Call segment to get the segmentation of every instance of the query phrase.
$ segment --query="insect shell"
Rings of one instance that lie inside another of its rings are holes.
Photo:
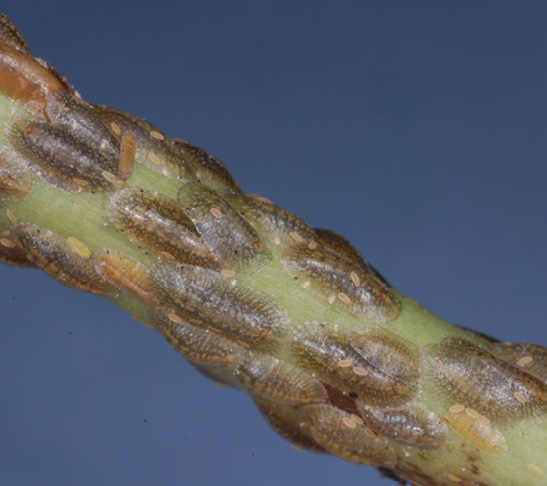
[[[222,194],[243,194],[239,185],[225,165],[217,158],[203,149],[190,144],[184,140],[175,138],[174,141],[174,146],[182,158],[194,172],[200,182],[212,188]]]
[[[13,23],[10,19],[3,14],[0,13],[0,42],[3,42],[17,49],[26,54],[30,55],[30,51],[29,46],[17,27]]]
[[[313,322],[300,327],[295,333],[290,345],[290,352],[296,361],[328,383],[348,394],[353,395],[364,404],[387,409],[397,409],[413,400],[419,391],[418,361],[412,348],[404,349],[405,344],[396,335],[379,333],[367,335],[348,333],[329,324]]]
[[[130,133],[135,145],[135,156],[139,162],[148,168],[167,177],[185,182],[196,180],[196,176],[183,158],[179,154],[172,141],[153,125],[134,115],[101,105],[91,105],[91,112],[105,124],[111,132],[120,142]]]
[[[516,367],[522,371],[538,379],[547,384],[547,348],[539,345],[528,343],[494,343],[489,348],[493,354]]]
[[[32,173],[23,158],[16,152],[5,147],[0,147],[0,199],[20,199],[28,195],[32,189],[32,181],[33,183]]]
[[[400,444],[430,450],[439,450],[445,445],[448,438],[448,430],[446,424],[435,414],[418,402],[413,402],[410,407],[393,411],[364,406],[357,401],[358,408],[367,425],[380,435]]]
[[[287,405],[296,405],[323,401],[326,395],[325,390],[319,381],[299,368],[286,362],[270,356],[249,352],[245,360],[236,370],[236,375],[251,394],[276,402]]]
[[[239,195],[240,196],[227,196],[228,202],[256,229],[269,240],[277,245],[288,246],[295,243],[305,242],[309,243],[317,240],[316,234],[304,221],[292,213],[272,203],[255,197]]]
[[[166,196],[134,187],[130,187],[116,193],[111,198],[108,207],[109,220],[117,229],[123,232],[133,241],[143,248],[161,257],[202,266],[215,266],[216,263],[213,256],[199,235],[192,222],[178,205],[176,201]]]
[[[395,465],[396,457],[394,452],[385,441],[378,437],[367,427],[362,423],[362,419],[356,415],[351,414],[331,405],[323,404],[303,407],[300,411],[304,423],[311,435],[320,446],[335,455],[343,459],[360,464],[391,468]]]
[[[104,249],[96,252],[93,256],[96,270],[103,279],[118,289],[123,289],[143,302],[150,306],[158,305],[159,303],[152,290],[151,277],[149,269],[137,260],[119,251],[111,249]]]
[[[42,122],[26,122],[20,121],[14,123],[8,135],[9,141],[14,148],[26,159],[38,174],[51,184],[68,191],[105,192],[113,191],[124,183],[115,176],[118,168],[118,158],[109,156],[103,152],[74,137],[73,133],[65,128]]]
[[[474,447],[490,454],[502,456],[506,454],[507,450],[507,446],[505,438],[498,428],[490,422],[488,418],[481,415],[473,409],[465,408],[462,411],[460,406],[451,408],[458,411],[448,413],[441,415],[440,419],[468,443]]]
[[[366,272],[370,272],[380,281],[387,286],[391,287],[384,277],[375,269],[370,264],[365,261],[357,249],[343,236],[329,229],[318,228],[314,228],[314,231],[325,248],[333,252],[338,254],[347,260],[363,268]]]
[[[190,183],[182,186],[178,195],[178,201],[186,214],[191,220],[204,241],[218,261],[222,263],[223,267],[236,271],[241,268],[256,270],[260,269],[271,260],[271,256],[255,229],[246,221],[222,198],[209,188],[199,183]]]
[[[227,337],[255,350],[266,350],[272,352],[281,348],[281,340],[289,333],[291,321],[286,311],[265,294],[236,282],[213,270],[169,261],[156,263],[151,269],[154,290],[158,296],[167,306],[188,312],[205,321],[212,327]]]
[[[428,390],[434,394],[440,412],[456,404],[460,404],[485,416],[497,426],[510,425],[524,419],[543,420],[547,417],[547,387],[540,381],[466,340],[457,338],[447,338],[439,344],[429,344],[424,347],[424,384],[428,383]]]
[[[60,283],[72,288],[106,296],[115,296],[117,291],[97,274],[93,260],[89,258],[90,254],[89,249],[81,242],[75,238],[66,239],[61,236],[32,224],[23,223],[13,226],[10,232],[36,265]]]
[[[205,365],[221,365],[232,370],[232,371],[244,361],[247,354],[246,348],[234,341],[206,327],[205,323],[200,320],[200,325],[190,323],[189,321],[197,322],[199,320],[164,307],[158,307],[153,310],[153,321],[160,332],[177,351],[190,361]]]
[[[254,401],[258,409],[273,429],[297,448],[325,454],[325,449],[314,440],[309,431],[303,424],[301,415],[298,408],[274,402],[255,396]]]
[[[342,257],[319,246],[311,248],[306,244],[296,244],[287,248],[283,255],[282,262],[287,273],[304,287],[310,289],[329,303],[335,304],[348,312],[369,322],[378,323],[388,322],[397,318],[400,312],[400,304],[394,295],[390,294],[383,283],[375,278],[374,274]]]

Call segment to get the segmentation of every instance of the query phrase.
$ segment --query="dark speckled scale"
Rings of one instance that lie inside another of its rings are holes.
[[[116,289],[103,280],[96,272],[93,260],[82,256],[75,251],[63,237],[32,224],[22,223],[14,226],[10,231],[17,239],[22,248],[26,251],[33,262],[46,273],[62,284],[75,289],[108,296],[116,296]]]
[[[103,151],[99,151],[77,138],[64,127],[40,122],[13,123],[8,137],[11,144],[30,164],[38,174],[51,184],[68,191],[101,192],[112,192],[123,182],[116,178],[118,163],[117,158],[108,157]]]
[[[384,284],[380,281],[370,272],[338,255],[328,251],[320,246],[310,249],[305,243],[292,245],[285,250],[282,260],[286,272],[302,286],[313,291],[331,304],[335,303],[348,312],[369,322],[382,323],[396,319],[400,312],[400,304],[397,298],[388,291]]]
[[[227,196],[228,202],[256,229],[266,238],[275,244],[284,246],[288,246],[299,241],[311,242],[317,240],[316,234],[304,221],[294,214],[270,202],[247,196]]]
[[[201,237],[214,255],[224,268],[235,270],[241,269],[254,270],[261,268],[271,260],[271,256],[255,229],[221,197],[207,187],[199,183],[192,183],[181,186],[178,196],[178,201],[183,210],[193,223]]]
[[[150,169],[167,177],[185,182],[197,180],[192,170],[180,155],[173,142],[161,132],[158,128],[137,116],[115,109],[99,105],[92,105],[91,112],[109,128],[120,141],[126,131],[131,131],[134,136],[138,161]]]
[[[155,264],[152,268],[153,284],[159,297],[168,306],[188,312],[205,321],[227,337],[254,349],[275,351],[280,348],[282,339],[286,336],[290,328],[291,322],[286,311],[272,299],[263,293],[238,283],[212,270],[178,263],[165,261]]]
[[[477,412],[497,425],[510,425],[523,419],[544,420],[547,416],[547,388],[542,382],[468,341],[458,338],[447,338],[439,344],[427,344],[424,349],[424,380],[434,393],[439,411],[443,413],[454,405],[461,405]]]
[[[360,334],[350,334],[336,327],[321,323],[307,323],[295,331],[290,347],[290,352],[296,361],[320,378],[344,392],[352,395],[365,404],[386,409],[397,409],[407,404],[414,399],[419,391],[417,355],[412,348],[405,348],[405,344],[383,334],[377,333],[369,336]]]
[[[112,196],[108,208],[108,213],[110,221],[117,229],[124,232],[128,237],[142,248],[159,256],[174,259],[178,261],[205,266],[216,266],[215,259],[199,235],[192,222],[178,205],[176,201],[166,196],[132,187],[118,192]]]

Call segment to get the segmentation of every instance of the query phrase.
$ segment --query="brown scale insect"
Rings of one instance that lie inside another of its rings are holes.
[[[172,141],[153,125],[134,115],[101,105],[91,105],[91,112],[108,126],[116,137],[121,138],[125,133],[130,131],[134,136],[138,161],[148,168],[167,177],[185,182],[195,181],[196,177],[192,170],[179,154]]]
[[[376,437],[352,415],[333,406],[324,404],[307,406],[299,410],[303,421],[312,436],[323,448],[341,458],[359,464],[392,468],[396,462],[396,454],[383,439]]]
[[[208,248],[202,240],[192,222],[174,200],[169,197],[132,187],[118,192],[113,195],[108,206],[109,221],[119,230],[123,232],[134,242],[142,248],[157,255],[188,263],[204,266],[218,266]]]
[[[486,417],[498,426],[509,425],[526,418],[534,420],[544,420],[547,416],[547,387],[540,381],[466,340],[458,338],[447,338],[439,344],[428,344],[423,349],[424,381],[434,394],[441,413],[455,404],[460,404]]]
[[[196,363],[207,365],[221,365],[231,370],[243,362],[248,352],[243,346],[211,330],[191,324],[172,310],[168,308],[156,308],[153,312],[153,319],[157,328],[172,346],[177,351],[187,359]]]
[[[182,139],[174,138],[174,145],[182,158],[194,172],[197,177],[198,181],[212,188],[222,194],[226,194],[230,193],[237,194],[243,194],[239,185],[225,165],[217,158],[205,150],[196,146],[192,145]]]
[[[247,196],[226,196],[228,202],[258,231],[266,238],[277,245],[288,246],[297,242],[309,242],[317,240],[315,233],[303,220],[291,212],[272,203]]]
[[[365,369],[376,382],[375,393],[385,394],[389,399],[388,407],[397,408],[407,403],[417,395],[420,389],[419,350],[416,345],[404,338],[390,331],[382,329],[376,329],[363,332],[351,331],[349,337],[351,345],[366,361],[368,365]],[[373,399],[369,402],[379,402]]]
[[[33,262],[46,273],[62,284],[75,289],[112,297],[117,294],[116,289],[102,279],[96,272],[93,260],[81,256],[80,252],[68,243],[66,239],[61,236],[32,224],[22,223],[13,226],[10,232],[18,241],[22,248],[26,251]]]
[[[538,379],[547,384],[547,348],[542,346],[530,343],[495,343],[488,348],[494,355],[518,368],[524,372]]]
[[[360,253],[345,237],[334,231],[328,229],[318,228],[314,228],[314,231],[319,238],[321,242],[327,249],[336,253],[366,270],[367,272],[371,272],[376,277],[386,286],[391,287],[384,277],[374,268],[367,262],[363,258]]]
[[[160,304],[159,303],[152,290],[151,276],[148,268],[137,260],[119,251],[111,249],[104,249],[96,252],[93,256],[96,270],[107,282],[116,287],[126,291],[141,301],[146,303],[151,306]]]
[[[324,400],[326,395],[325,390],[319,381],[304,371],[286,362],[270,356],[253,353],[249,353],[243,363],[238,368],[235,373],[239,378],[242,384],[253,394],[272,401],[287,405],[295,405],[309,403],[320,402]]]
[[[448,438],[448,430],[446,424],[435,414],[419,403],[415,402],[408,408],[392,411],[365,406],[357,402],[360,413],[370,427],[379,434],[402,445],[413,446],[429,450],[439,450],[445,445]]]
[[[281,347],[281,341],[288,333],[291,323],[288,313],[266,294],[237,283],[212,270],[194,266],[165,261],[156,263],[152,268],[154,288],[159,298],[169,306],[174,306],[184,312],[188,312],[205,321],[226,336],[253,349],[275,351]]]
[[[25,250],[15,241],[8,231],[0,231],[0,263],[6,264],[12,266],[22,268],[37,268],[36,265]]]
[[[126,131],[121,138],[120,147],[120,156],[119,169],[118,173],[121,178],[124,179],[131,174],[134,166],[136,153],[136,144],[135,137],[132,131]]]
[[[302,426],[302,420],[297,408],[277,403],[255,396],[254,401],[258,409],[272,428],[284,438],[290,442],[294,447],[319,453],[326,453],[325,449],[318,444],[311,436],[308,430]]]
[[[71,134],[71,137],[80,141],[96,152],[100,152],[102,156],[110,161],[109,171],[113,173],[118,173],[115,169],[119,158],[120,146],[119,142],[106,125],[96,118],[92,113],[88,104],[68,93],[59,93],[49,101],[46,110],[46,116],[49,122],[54,126],[65,130]]]
[[[117,172],[117,158],[109,158],[102,152],[73,137],[72,133],[63,128],[40,122],[14,123],[9,135],[9,141],[16,150],[28,160],[38,174],[51,184],[68,191],[102,192],[107,191],[113,191],[118,186],[117,179],[112,175]]]
[[[30,50],[28,45],[26,41],[18,29],[8,17],[0,13],[0,41],[13,47],[26,54],[31,55]]]
[[[349,395],[353,395],[364,404],[389,409],[397,409],[410,402],[417,395],[419,388],[417,380],[417,361],[407,356],[414,356],[412,351],[400,352],[402,348],[400,342],[386,344],[387,340],[383,337],[379,339],[373,335],[369,337],[370,343],[366,343],[367,335],[351,335],[328,324],[318,323],[307,323],[296,330],[290,345],[290,351],[295,360],[316,375]],[[394,359],[390,355],[391,351],[395,354]],[[353,345],[356,339],[357,345]]]
[[[5,147],[0,147],[0,199],[20,199],[28,195],[32,189],[32,174],[27,164],[19,154]]]
[[[400,304],[396,297],[390,294],[384,285],[371,273],[340,256],[330,252],[319,246],[311,250],[306,244],[295,244],[285,250],[282,260],[286,272],[302,286],[310,289],[331,304],[335,302],[347,312],[371,322],[380,323],[388,322],[396,319],[400,312]]]
[[[234,270],[242,268],[257,270],[269,262],[271,258],[269,251],[265,248],[256,230],[246,221],[222,198],[213,191],[199,183],[191,183],[182,186],[179,191],[178,198],[179,203],[217,260],[226,268]]]

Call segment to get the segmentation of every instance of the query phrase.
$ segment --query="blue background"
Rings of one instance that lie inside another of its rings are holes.
[[[547,4],[543,2],[300,1],[104,2],[17,1],[2,2],[2,9],[21,28],[34,54],[51,62],[90,101],[110,105],[143,116],[171,136],[180,136],[211,151],[225,162],[246,191],[260,193],[301,216],[313,226],[332,228],[347,236],[393,285],[445,318],[507,340],[547,344],[546,309],[547,123]],[[278,485],[391,484],[373,469],[314,454],[297,452],[271,431],[244,393],[218,388],[199,375],[158,336],[102,300],[64,288],[40,273],[1,267],[0,272],[0,485]]]

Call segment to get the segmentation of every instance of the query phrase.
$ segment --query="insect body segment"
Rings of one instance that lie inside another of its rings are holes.
[[[547,416],[547,387],[541,382],[466,340],[455,338],[447,338],[439,344],[429,344],[425,348],[424,370],[425,374],[424,383],[431,387],[440,406],[446,409],[456,403],[477,412],[497,425],[510,425],[526,418],[543,421]]]
[[[51,184],[68,191],[101,192],[112,192],[124,183],[114,175],[117,171],[118,160],[107,155],[75,137],[72,133],[63,127],[58,127],[51,124],[39,122],[27,122],[14,124],[9,135],[9,140],[16,150],[28,160],[38,174]]]
[[[32,184],[33,180],[32,175],[26,163],[18,153],[3,147],[0,150],[0,199],[20,199],[28,195],[32,188]]]
[[[82,251],[62,237],[32,224],[22,223],[13,227],[11,232],[17,239],[21,247],[26,251],[33,262],[46,273],[61,283],[72,288],[106,296],[116,296],[116,290],[102,279],[96,272],[93,260],[82,255]]]
[[[138,117],[122,111],[99,105],[92,105],[91,112],[107,126],[115,137],[121,141],[127,136],[127,132],[131,132],[135,145],[135,157],[146,167],[167,177],[185,182],[196,180],[196,176],[179,154],[172,141],[153,125]]]
[[[301,219],[292,213],[270,202],[248,196],[227,196],[228,202],[258,231],[276,245],[288,246],[298,242],[311,242],[317,240],[315,232]]]
[[[254,349],[278,350],[281,346],[281,341],[287,334],[290,328],[291,322],[286,311],[272,299],[263,293],[232,281],[215,271],[208,269],[167,261],[155,264],[152,268],[153,284],[158,297],[169,306],[173,306],[207,321],[213,327],[228,337]]]
[[[417,368],[418,364],[413,354],[413,350],[395,352],[395,358],[391,358],[390,353],[396,350],[400,343],[395,344],[388,342],[385,335],[348,335],[346,332],[324,323],[307,323],[296,331],[290,345],[290,352],[297,361],[330,384],[349,394],[354,394],[362,403],[388,409],[396,409],[410,402],[417,394],[419,389]]]
[[[378,323],[388,322],[395,319],[400,314],[400,303],[373,274],[338,255],[328,251],[319,246],[312,249],[306,244],[296,244],[287,248],[283,255],[283,265],[288,274],[305,288],[309,288],[331,304],[335,303],[348,312],[367,321]]]
[[[393,467],[396,462],[396,455],[386,442],[379,438],[356,417],[338,408],[328,405],[314,405],[302,409],[303,421],[313,437],[320,445],[330,452],[346,460],[366,465],[373,465],[379,467]]]
[[[215,257],[222,263],[223,267],[236,271],[243,268],[257,270],[271,261],[271,256],[256,230],[222,198],[210,189],[199,183],[182,185],[178,195],[178,200],[186,215],[190,218],[200,235]]]
[[[295,366],[270,356],[250,352],[243,364],[236,370],[236,374],[240,379],[243,385],[252,393],[269,400],[288,405],[295,405],[307,403],[320,402],[325,398],[325,390],[318,380]]]
[[[174,200],[165,196],[136,188],[127,188],[112,195],[108,209],[109,219],[116,228],[124,233],[142,248],[164,258],[205,266],[215,266],[215,259],[199,235],[193,223]]]
[[[220,195],[229,194],[242,194],[240,186],[229,171],[220,160],[205,150],[200,148],[180,139],[174,139],[174,145],[181,158],[193,171],[197,177],[198,181],[216,190]]]

